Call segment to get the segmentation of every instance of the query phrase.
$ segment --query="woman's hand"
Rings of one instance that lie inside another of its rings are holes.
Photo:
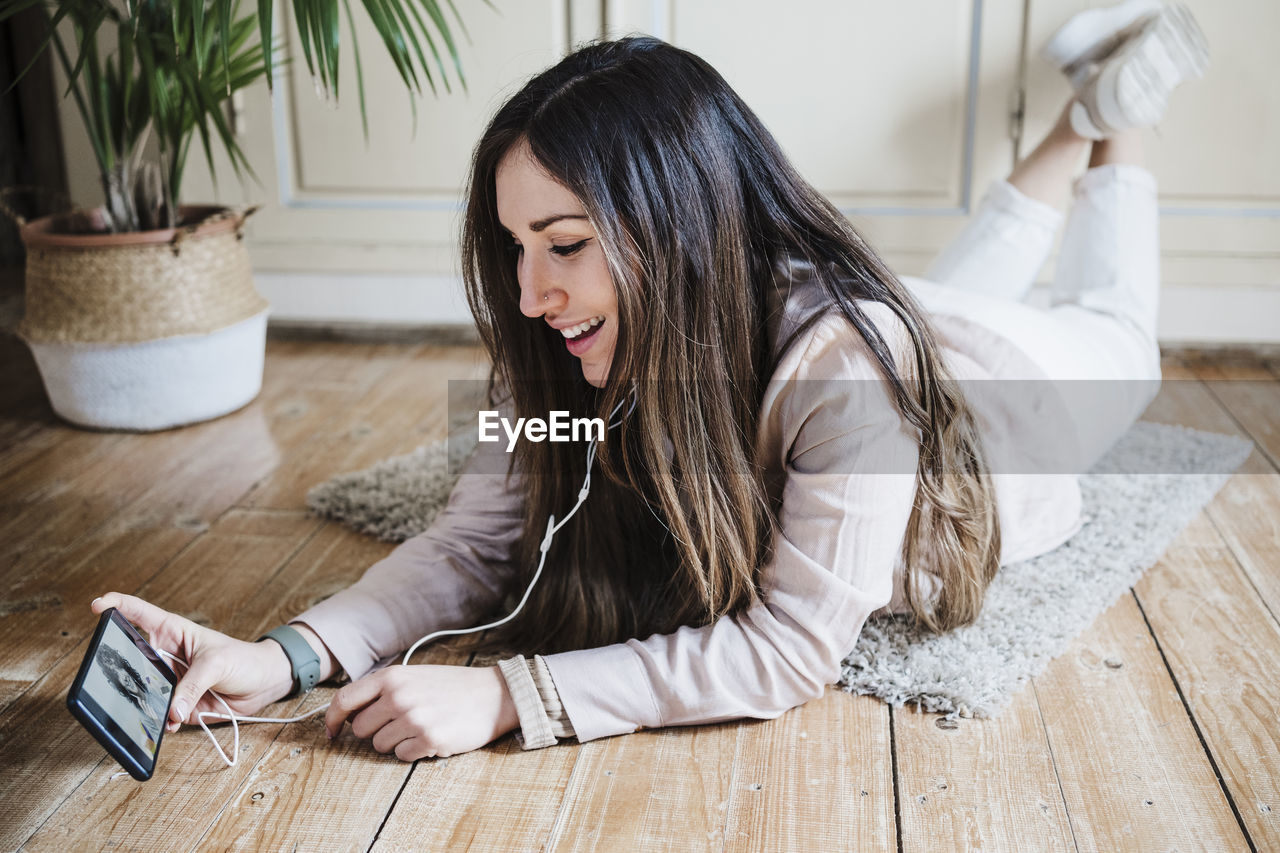
[[[112,592],[92,601],[91,608],[98,615],[112,606],[149,636],[150,645],[187,661],[189,668],[173,667],[180,677],[170,709],[167,731],[176,731],[181,723],[197,723],[196,713],[202,711],[225,713],[225,709],[207,692],[214,689],[238,715],[253,715],[267,705],[287,695],[292,690],[292,667],[282,648],[275,642],[253,643],[241,641],[200,625],[133,596]]]
[[[372,738],[373,748],[382,753],[394,752],[400,760],[411,761],[426,757],[445,757],[477,749],[519,726],[516,710],[499,667],[476,667],[433,665],[393,665],[368,675],[336,691],[324,720],[329,737],[336,737],[349,717],[354,735],[360,738]]]

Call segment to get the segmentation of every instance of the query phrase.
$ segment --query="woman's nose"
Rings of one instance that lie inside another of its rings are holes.
[[[545,267],[528,257],[526,253],[522,253],[517,266],[517,276],[520,287],[520,310],[526,317],[535,318],[543,315],[550,311],[558,311],[564,298],[564,293],[547,274]]]

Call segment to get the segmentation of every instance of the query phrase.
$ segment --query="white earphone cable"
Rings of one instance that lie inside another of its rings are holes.
[[[288,718],[273,718],[236,715],[221,695],[209,689],[209,693],[227,712],[200,711],[196,715],[198,722],[227,766],[235,767],[239,752],[239,722],[280,723],[284,724],[298,722],[326,711],[331,703],[325,704],[303,714]],[[575,505],[558,524],[553,513],[549,518],[546,533],[539,547],[540,556],[537,568],[520,602],[512,612],[502,619],[488,624],[466,629],[447,629],[434,632],[416,641],[405,653],[401,663],[407,666],[413,653],[424,644],[438,637],[457,634],[473,633],[502,625],[520,612],[540,577],[554,536],[580,508],[589,494],[591,477],[598,441],[593,441],[588,447],[586,458],[586,474]],[[206,717],[231,721],[233,733],[232,757],[228,756],[206,722]],[[637,403],[637,394],[634,385],[631,393],[612,410],[608,430],[618,426],[633,412]],[[166,651],[157,649],[160,654],[187,669],[188,662]],[[629,399],[631,404],[626,413],[616,420],[611,420]]]

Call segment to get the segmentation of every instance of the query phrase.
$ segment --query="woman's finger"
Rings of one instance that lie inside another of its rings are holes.
[[[217,684],[224,669],[209,655],[196,657],[178,683],[170,710],[170,720],[177,722],[188,722],[193,711],[207,691]]]
[[[395,748],[395,754],[400,760],[408,762],[415,761],[427,757],[433,756],[435,753],[425,739],[421,737],[415,737],[400,742]]]
[[[326,734],[331,738],[336,736],[349,716],[377,699],[381,694],[382,686],[379,680],[372,676],[366,676],[339,689],[333,696],[325,717]]]
[[[371,743],[375,750],[381,753],[392,753],[401,742],[415,738],[421,735],[405,717],[401,716],[388,721],[373,733]]]
[[[386,701],[373,701],[359,710],[351,717],[350,722],[353,734],[359,738],[368,738],[373,736],[397,718],[391,707],[391,703]]]
[[[114,592],[109,592],[91,602],[91,610],[99,614],[114,606],[128,621],[150,634],[154,634],[171,614],[161,608],[135,596]]]

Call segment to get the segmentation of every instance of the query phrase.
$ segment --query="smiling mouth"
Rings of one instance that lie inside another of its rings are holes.
[[[565,344],[570,353],[575,356],[581,356],[590,348],[596,335],[605,323],[602,317],[567,330],[562,330],[562,335],[566,332],[577,332],[577,334],[565,336]]]
[[[568,340],[576,340],[588,335],[596,328],[604,322],[605,318],[603,315],[598,315],[590,319],[571,327],[566,328],[561,330],[561,334]]]

